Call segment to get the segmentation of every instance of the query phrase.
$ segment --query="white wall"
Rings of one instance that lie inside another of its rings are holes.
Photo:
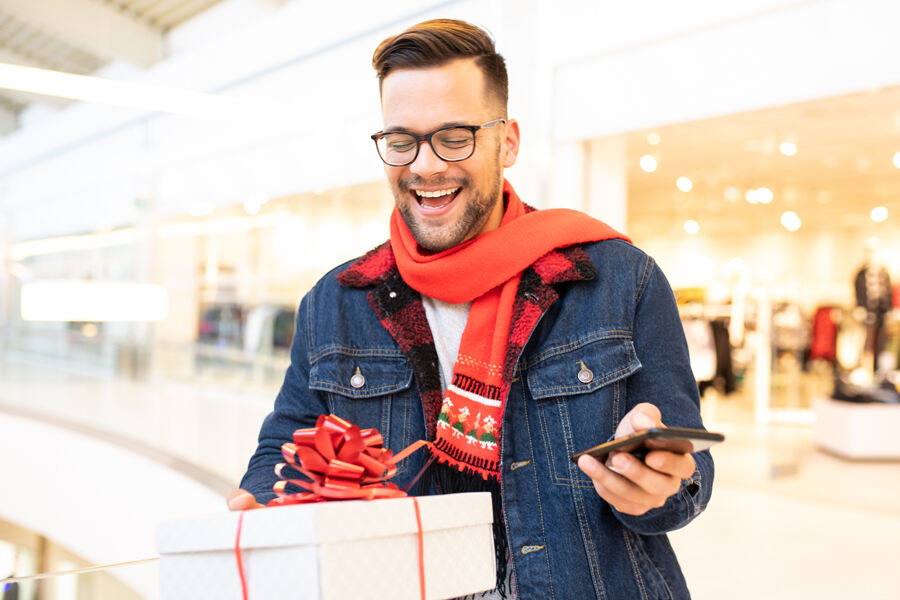
[[[591,48],[583,41],[578,45],[583,55],[558,63],[554,110],[557,139],[581,139],[822,98],[900,83],[900,41],[893,28],[900,19],[900,4],[889,0],[834,0],[800,1],[774,0],[758,2],[699,0],[689,2],[655,2],[597,3],[592,14],[570,19],[564,10],[557,13],[564,22],[553,28],[561,47],[571,47],[569,40],[594,40]],[[584,3],[572,2],[575,7],[584,7]]]

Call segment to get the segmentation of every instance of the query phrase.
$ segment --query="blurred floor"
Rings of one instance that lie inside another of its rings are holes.
[[[760,429],[753,424],[752,400],[739,393],[715,401],[717,420],[706,426],[726,432],[727,442],[712,450],[716,463],[716,479],[712,500],[707,510],[686,528],[670,535],[695,599],[708,600],[726,598],[733,600],[815,598],[824,600],[850,598],[900,599],[900,579],[896,574],[900,533],[900,461],[849,461],[816,449],[811,426],[772,425]]]
[[[751,398],[739,392],[726,397],[703,400],[708,428],[725,432],[728,440],[713,451],[716,462],[716,486],[709,509],[688,527],[671,535],[693,594],[696,599],[819,598],[900,598],[900,584],[894,573],[900,529],[900,462],[847,461],[815,449],[811,426],[754,426]],[[243,438],[254,435],[279,386],[217,389],[208,382],[133,381],[77,375],[5,358],[0,353],[0,410],[28,412],[33,416],[50,415],[56,423],[67,421],[125,436],[145,432],[139,441],[150,446],[160,441],[172,447],[171,434],[146,435],[147,430],[188,419],[195,446],[205,444],[204,435],[221,435],[221,431],[197,427],[197,414],[225,413],[233,431]],[[218,461],[226,455],[233,465],[220,466],[220,474],[241,473],[254,441],[244,438],[239,456],[220,447]],[[174,452],[183,459],[190,453]],[[184,417],[172,418],[178,410]]]

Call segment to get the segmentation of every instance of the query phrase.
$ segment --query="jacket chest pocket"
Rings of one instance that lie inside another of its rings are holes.
[[[402,449],[411,443],[415,406],[412,388],[413,372],[404,355],[347,349],[329,353],[315,360],[310,368],[309,387],[326,395],[329,410],[363,429],[376,428],[382,434],[385,446],[396,452]],[[398,465],[398,474],[402,473],[410,460],[405,460]]]
[[[591,481],[571,460],[571,456],[576,452],[604,442],[614,433],[615,427],[623,414],[626,388],[626,378],[641,368],[629,336],[613,335],[548,349],[540,353],[527,371],[527,383],[534,405],[552,483],[567,486],[592,487]]]

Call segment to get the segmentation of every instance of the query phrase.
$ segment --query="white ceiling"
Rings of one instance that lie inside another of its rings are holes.
[[[779,216],[789,209],[801,216],[804,230],[837,229],[863,229],[875,227],[869,216],[871,209],[881,204],[889,209],[890,217],[884,227],[900,219],[900,170],[891,163],[895,153],[900,152],[900,86],[868,92],[658,128],[660,143],[654,146],[647,141],[651,130],[628,133],[629,232],[638,237],[680,232],[685,220],[694,219],[701,225],[701,232],[730,235],[782,230]],[[765,186],[774,192],[774,199],[769,205],[750,205],[744,198],[745,190]],[[652,173],[643,172],[638,163],[645,153],[658,159],[658,169]],[[782,141],[794,142],[798,150],[794,156],[785,156],[778,151]],[[676,180],[684,175],[692,180],[693,189],[686,193],[676,189]],[[740,199],[731,202],[724,196],[727,186],[738,187]]]
[[[164,57],[164,36],[169,30],[214,5],[221,0],[0,0],[0,62],[80,74],[91,74],[111,62],[118,60],[143,68],[151,66]],[[31,103],[48,104],[55,107],[65,106],[66,102],[60,99],[0,89],[0,136],[15,130],[18,114]]]

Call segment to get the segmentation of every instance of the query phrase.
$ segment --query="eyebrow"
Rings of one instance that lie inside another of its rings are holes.
[[[447,121],[428,131],[433,131],[444,127],[455,126],[469,126],[469,124],[459,120]],[[384,128],[383,132],[394,132],[415,133],[412,129],[399,126],[390,126]]]

